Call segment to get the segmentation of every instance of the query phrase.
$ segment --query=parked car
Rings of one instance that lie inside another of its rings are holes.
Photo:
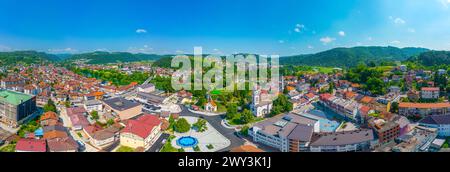
[[[4,145],[5,143],[5,141],[4,140],[0,140],[0,146]]]

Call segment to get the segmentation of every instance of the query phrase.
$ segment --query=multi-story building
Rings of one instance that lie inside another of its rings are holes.
[[[403,102],[399,103],[399,114],[405,116],[409,116],[416,115],[424,117],[426,116],[433,115],[450,115],[450,103],[447,102],[443,103],[412,103]]]
[[[438,136],[443,137],[449,137],[450,135],[450,115],[433,115],[423,118],[422,120],[418,121],[419,125],[424,126],[429,128],[433,128],[437,129]]]
[[[369,126],[374,130],[378,137],[379,143],[386,143],[392,141],[398,137],[400,136],[400,128],[399,124],[396,123],[391,121],[386,121],[383,119],[376,119],[374,118],[369,121]]]
[[[420,94],[422,99],[438,99],[439,97],[440,88],[438,87],[422,87],[421,90],[421,94]]]
[[[321,94],[320,97],[320,103],[324,106],[337,113],[347,118],[348,119],[355,120],[357,119],[358,111],[360,105],[356,102],[352,100],[348,100],[334,96],[330,94],[326,93],[327,94]]]
[[[7,90],[0,90],[0,121],[10,126],[15,127],[19,125],[23,120],[37,111],[36,101],[36,97],[34,96],[18,92]]]
[[[313,132],[320,132],[320,125],[318,120],[295,114],[291,113],[276,116],[256,124],[249,130],[249,134],[253,139],[254,142],[260,143],[277,149],[283,152],[289,152],[306,151],[310,141]]]

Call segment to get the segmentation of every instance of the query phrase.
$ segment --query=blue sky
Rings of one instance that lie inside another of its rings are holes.
[[[371,45],[407,47],[417,46],[441,50],[450,50],[450,0],[317,0],[313,1],[299,0],[188,0],[38,0],[0,0],[0,51],[27,50],[35,50],[53,53],[78,53],[98,50],[111,51],[122,51],[164,54],[185,53],[193,53],[193,46],[202,46],[205,53],[225,54],[242,52],[253,53],[287,55],[312,53],[338,47],[367,46]]]

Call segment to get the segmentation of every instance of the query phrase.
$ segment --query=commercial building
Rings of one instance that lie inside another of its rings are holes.
[[[111,112],[117,116],[122,120],[130,119],[139,115],[142,113],[142,106],[140,103],[128,100],[121,97],[115,97],[117,98],[107,99],[109,100],[104,100],[105,110],[109,112]]]
[[[19,125],[23,120],[37,111],[36,101],[36,97],[34,96],[18,92],[7,90],[0,90],[0,122],[4,123],[10,126],[15,127]]]

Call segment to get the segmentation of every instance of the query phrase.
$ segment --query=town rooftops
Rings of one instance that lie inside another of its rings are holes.
[[[155,94],[142,92],[138,92],[137,94],[137,98],[138,97],[142,99],[144,99],[150,102],[150,103],[159,104],[160,104],[166,99],[163,97]]]
[[[241,145],[243,146],[236,147],[230,150],[232,151],[229,152],[264,152],[264,151],[254,146],[250,145]]]
[[[63,137],[65,138],[56,138],[47,140],[47,144],[50,152],[58,152],[73,151],[77,151],[78,147],[78,143],[77,143],[72,139],[68,137]]]
[[[18,151],[31,152],[46,152],[46,141],[42,139],[38,140],[34,139],[21,139],[17,142],[16,146],[16,150]]]
[[[295,114],[291,113],[287,113],[285,114],[279,115],[268,119],[264,121],[258,122],[255,126],[261,129],[264,133],[274,135],[278,135],[286,137],[288,137],[291,132],[295,129],[297,125],[307,125],[311,126],[315,124],[318,120]],[[297,133],[301,130],[299,127]]]
[[[311,146],[339,146],[343,145],[356,144],[364,142],[366,142],[374,140],[374,138],[373,131],[369,129],[360,129],[362,130],[353,131],[349,131],[330,133],[314,133],[312,141]]]
[[[142,85],[138,86],[143,89],[154,87],[154,85],[150,83]]]
[[[18,92],[16,92],[8,90],[0,90],[0,100],[9,103],[9,104],[18,105],[33,98],[33,96],[31,95],[26,94]]]
[[[428,116],[419,121],[418,123],[427,124],[442,125],[446,125],[450,124],[450,115],[430,115],[432,116]]]
[[[402,102],[400,103],[399,104],[399,108],[416,108],[423,109],[440,108],[450,108],[450,103],[447,102],[443,103],[414,103]]]
[[[104,103],[108,105],[110,107],[116,110],[122,111],[139,106],[140,104],[136,102],[131,101],[121,97],[115,97],[117,98],[113,98],[106,100],[104,100]]]

